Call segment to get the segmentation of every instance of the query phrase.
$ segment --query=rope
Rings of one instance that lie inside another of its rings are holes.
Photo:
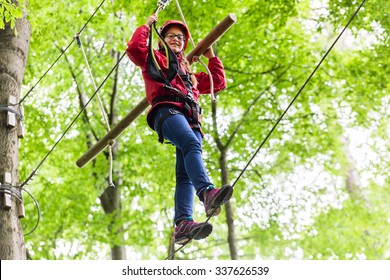
[[[93,85],[95,92],[97,89],[97,87],[87,58],[84,49],[80,36],[80,33],[77,33],[75,36],[76,41],[82,52],[90,78]],[[97,97],[99,102],[101,113],[106,126],[107,131],[111,130],[110,129],[109,121],[108,120],[107,115],[105,112],[103,103],[101,97],[99,93],[97,93]]]
[[[88,72],[92,83],[94,87],[95,93],[97,90],[97,88],[88,60],[80,37],[80,33],[77,33],[75,36],[76,41],[82,52]],[[114,186],[112,179],[113,165],[113,154],[112,147],[115,143],[115,141],[111,141],[108,147],[109,157],[109,186]],[[105,111],[103,103],[99,93],[97,92],[98,102],[99,100],[100,109],[102,116],[106,126],[107,132],[111,130],[107,115]]]
[[[39,206],[37,201],[33,195],[28,191],[24,188],[21,189],[29,194],[28,195],[33,199],[33,200],[37,210],[37,217],[38,215],[37,221],[35,225],[32,230],[25,234],[23,235],[26,236],[30,234],[35,231],[38,226],[40,222],[40,219],[41,215]]]
[[[19,102],[19,104],[23,103],[25,100],[31,93],[35,88],[43,79],[52,68],[57,62],[71,46],[75,40],[75,38],[73,38],[73,39],[68,45],[55,60],[49,67],[47,70],[39,79],[30,89],[26,94]],[[79,32],[79,34],[85,29],[88,24],[92,19],[100,8],[104,3],[107,0],[103,0],[100,4],[95,10],[94,12],[84,25]]]
[[[214,93],[214,85],[211,72],[207,65],[199,58],[198,61],[206,70],[208,74],[210,81],[210,95],[213,102],[216,102],[216,99]],[[193,47],[194,48],[195,48],[195,44],[189,30],[188,25],[185,19],[179,3],[178,0],[175,0],[177,8],[180,14],[182,20],[187,27],[189,34],[190,34],[189,39]]]
[[[109,186],[111,187],[115,187],[114,183],[113,182],[113,153],[112,149],[115,142],[114,140],[111,140],[108,145],[109,155]]]
[[[320,61],[316,66],[305,82],[299,90],[293,99],[284,111],[270,131],[260,145],[241,172],[232,185],[233,188],[240,179],[262,147],[263,147],[266,142],[278,125],[283,118],[294,103],[298,97],[310,80],[314,75],[322,63],[326,58],[335,45],[348,27],[357,14],[363,6],[366,1],[367,0],[363,0],[346,25],[326,52]],[[179,251],[194,239],[201,231],[201,228],[196,235],[191,238],[180,247],[168,256],[165,260],[170,259],[173,255]],[[204,223],[208,222],[214,213],[215,209],[211,215]]]

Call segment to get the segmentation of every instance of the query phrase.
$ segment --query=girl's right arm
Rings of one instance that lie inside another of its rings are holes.
[[[127,54],[132,62],[136,65],[142,68],[146,68],[148,52],[148,45],[147,43],[149,38],[150,26],[153,22],[157,22],[157,15],[153,14],[153,15],[149,16],[145,24],[137,28],[133,34],[128,44],[127,51],[126,49]]]
[[[145,25],[141,26],[136,29],[127,45],[128,45],[127,49],[126,50],[128,56],[132,62],[136,65],[142,67],[140,68],[144,68],[146,67],[148,52],[148,47],[147,42],[149,35],[150,30],[149,26]]]

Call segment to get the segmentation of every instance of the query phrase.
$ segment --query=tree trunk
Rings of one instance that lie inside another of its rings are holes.
[[[114,176],[116,179],[113,183],[115,187],[110,186],[108,185],[100,196],[101,205],[106,215],[115,214],[110,218],[112,219],[111,224],[108,228],[108,230],[112,236],[122,234],[123,228],[121,227],[117,229],[115,224],[118,219],[119,221],[121,214],[121,200],[119,186],[121,183],[121,174],[117,171]],[[115,72],[114,83],[111,96],[108,120],[110,127],[117,122],[117,116],[115,108],[115,100],[117,92],[117,88],[119,71],[118,66]],[[74,70],[73,70],[69,61],[66,57],[71,74],[77,85],[78,94],[81,108],[84,108],[88,99],[82,88],[82,84],[77,82],[77,77]],[[122,260],[126,259],[126,250],[125,245],[111,244],[111,256],[112,260]],[[92,147],[94,140],[100,140],[91,126],[90,131],[87,131],[86,135],[88,150]],[[118,139],[112,149],[113,162],[115,159],[119,144]],[[86,109],[84,112],[84,120],[86,124],[90,125],[89,117]],[[120,57],[120,53],[114,53],[118,62]],[[104,153],[107,159],[109,159],[109,153],[105,151]],[[98,177],[98,175],[95,171],[91,176]],[[98,117],[102,114],[98,111]],[[95,160],[93,159],[93,165]]]
[[[0,259],[4,260],[19,259],[26,259],[26,252],[21,224],[18,216],[22,216],[21,211],[22,207],[21,202],[20,188],[16,187],[18,184],[18,148],[19,144],[18,133],[18,128],[19,120],[16,115],[9,111],[5,110],[7,107],[17,111],[19,106],[9,107],[9,100],[14,104],[18,102],[26,64],[30,37],[30,28],[28,23],[24,17],[16,21],[16,27],[18,32],[17,36],[7,23],[5,29],[0,31],[0,106],[2,107],[0,113],[0,180],[1,178],[0,199]],[[8,122],[8,115],[12,117],[16,116],[15,122],[13,127],[13,121]],[[5,192],[10,192],[13,194],[5,194]]]
[[[113,237],[114,236],[121,233],[123,231],[123,227],[117,228],[116,223],[117,220],[120,219],[121,213],[121,203],[120,192],[118,186],[120,183],[116,180],[114,183],[115,187],[108,186],[100,197],[100,200],[105,213],[108,215],[113,213],[111,224],[108,229]],[[126,260],[126,251],[124,245],[112,244],[111,247],[111,256],[112,260]]]
[[[123,227],[117,228],[116,223],[121,217],[121,205],[120,186],[122,181],[120,172],[113,172],[113,177],[117,178],[113,182],[116,187],[108,186],[100,197],[101,203],[104,210],[106,214],[110,214],[114,213],[114,216],[112,216],[112,223],[115,227],[109,227],[110,234],[117,235],[121,235],[123,231]],[[117,121],[117,115],[115,107],[115,101],[117,93],[117,89],[119,73],[119,66],[115,69],[114,83],[110,102],[109,117],[108,115],[109,125],[112,127]],[[126,260],[126,247],[122,244],[115,244],[115,243],[111,245],[111,256],[112,260]],[[112,148],[112,154],[113,160],[115,163],[116,154],[118,150],[119,146],[118,138]],[[114,51],[114,55],[117,61],[120,59],[120,53]],[[106,152],[106,156],[108,160],[108,155]]]
[[[344,150],[348,159],[347,164],[348,164],[347,168],[346,185],[346,189],[350,197],[355,200],[357,199],[361,199],[365,201],[366,202],[368,207],[370,207],[370,204],[363,194],[361,187],[361,183],[359,173],[356,167],[355,161],[351,152],[349,148],[349,139],[345,137],[343,138]]]
[[[221,179],[222,185],[229,184],[229,180],[228,176],[229,174],[227,164],[227,153],[230,143],[229,139],[226,144],[222,144],[221,138],[218,134],[217,119],[217,102],[212,102],[212,110],[213,128],[215,133],[214,138],[220,153],[219,161],[219,165],[221,170]],[[231,203],[230,201],[225,204],[226,220],[228,228],[228,240],[230,255],[232,260],[237,260],[238,258],[236,240],[234,228],[234,216]],[[232,135],[231,140],[232,138],[234,135]]]
[[[226,219],[228,228],[228,241],[231,259],[233,260],[237,260],[238,258],[237,250],[236,245],[236,240],[234,228],[234,214],[230,201],[225,204],[226,215]],[[219,157],[219,162],[221,170],[221,177],[222,185],[228,184],[229,183],[228,176],[228,170],[226,160],[226,150],[221,150],[220,159]]]

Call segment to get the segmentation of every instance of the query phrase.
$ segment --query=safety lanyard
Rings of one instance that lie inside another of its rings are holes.
[[[151,25],[159,37],[159,39],[163,45],[166,53],[167,61],[167,72],[165,76],[156,58],[152,47],[153,37],[153,30],[150,30],[149,37],[149,46],[147,62],[147,70],[150,76],[155,80],[170,86],[170,82],[177,76],[179,65],[176,55],[169,47],[162,36],[157,30],[155,22]]]

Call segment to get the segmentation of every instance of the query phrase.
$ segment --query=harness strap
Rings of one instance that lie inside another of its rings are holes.
[[[151,27],[149,34],[148,56],[147,59],[147,71],[151,77],[155,80],[159,82],[164,83],[169,85],[170,83],[177,74],[178,73],[179,63],[175,54],[169,47],[162,36],[157,30],[155,22],[154,22]],[[167,66],[167,72],[165,76],[161,68],[156,59],[152,46],[153,36],[153,32],[152,28],[154,29],[165,49],[166,53],[167,61],[166,60]]]
[[[190,74],[187,72],[183,72],[181,68],[180,67],[178,72],[180,76],[183,81],[188,92],[192,94],[192,89],[193,85],[191,81]]]
[[[194,102],[192,102],[190,103],[192,114],[192,118],[194,123],[199,123],[198,108],[200,108],[200,106]]]
[[[179,114],[183,114],[179,111],[174,109],[169,109],[160,119],[157,126],[157,133],[159,138],[158,139],[159,142],[162,143],[164,142],[164,137],[162,131],[162,126],[165,121],[169,116]]]
[[[179,102],[184,104],[184,112],[185,114],[190,112],[191,110],[192,112],[192,117],[194,121],[195,122],[199,122],[198,114],[197,113],[201,114],[202,113],[202,109],[199,104],[195,102],[196,101],[188,97],[185,98],[174,94],[169,94],[171,95],[165,95],[154,98],[152,102],[152,106],[160,102],[168,101],[173,102]]]
[[[152,102],[152,106],[160,102],[168,101],[175,102],[179,102],[183,103],[186,102],[186,99],[180,96],[175,95],[171,94],[172,95],[161,96],[154,98]]]

